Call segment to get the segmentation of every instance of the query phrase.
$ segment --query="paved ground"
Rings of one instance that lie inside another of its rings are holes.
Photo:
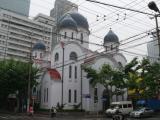
[[[60,116],[53,118],[48,117],[50,116],[45,116],[35,115],[32,117],[31,117],[24,115],[14,115],[4,114],[0,114],[0,120],[112,120],[112,118],[109,118],[97,116],[96,118],[96,116],[90,117],[92,116],[87,117],[89,116]],[[160,116],[157,116],[156,114],[156,116],[148,118],[141,118],[141,120],[160,120]],[[137,120],[139,119],[133,118],[127,118],[127,120]],[[97,118],[98,117],[100,118]]]

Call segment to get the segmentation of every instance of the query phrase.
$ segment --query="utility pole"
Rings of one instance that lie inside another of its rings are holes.
[[[32,36],[31,38],[32,34],[32,32],[30,35],[31,43],[29,55],[29,63],[28,76],[28,90],[27,103],[27,112],[29,112],[30,103],[31,95],[31,78],[32,64]]]
[[[151,10],[155,10],[154,11],[159,13],[159,14],[155,14],[154,18],[155,16],[156,28],[157,37],[159,49],[159,58],[160,56],[160,39],[159,32],[158,21],[158,17],[160,17],[160,10],[158,8],[155,2],[153,1],[151,1],[148,5],[148,6]]]
[[[156,14],[155,16],[156,26],[156,30],[158,42],[159,50],[159,58],[160,56],[160,38],[158,25],[158,18],[156,17],[160,16]]]
[[[64,79],[63,81],[64,75],[64,44],[65,43],[61,42],[62,52],[62,93],[61,102],[61,106],[63,106],[63,85]]]
[[[83,77],[82,72],[82,68],[83,68],[81,63],[80,68],[81,66],[80,70],[81,68],[81,112],[83,108],[82,104],[83,106],[83,101],[82,96],[83,98],[82,94],[83,96],[82,91],[83,88],[82,87],[82,82],[83,78],[82,77]]]

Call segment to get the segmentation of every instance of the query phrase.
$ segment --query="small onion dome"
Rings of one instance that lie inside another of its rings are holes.
[[[69,12],[65,14],[59,19],[58,23],[59,29],[64,28],[74,28],[76,24],[76,27],[81,27],[87,30],[89,30],[89,27],[87,19],[83,16],[77,12]]]
[[[45,52],[46,48],[45,46],[44,43],[40,42],[39,42],[37,43],[35,43],[33,47],[33,50],[44,50]]]
[[[111,30],[110,30],[106,36],[104,38],[104,43],[111,42],[119,43],[119,39],[117,35]]]
[[[58,26],[59,26],[59,29],[64,28],[70,28],[74,30],[77,30],[77,24],[70,15],[67,15],[64,17],[65,18],[61,20]]]

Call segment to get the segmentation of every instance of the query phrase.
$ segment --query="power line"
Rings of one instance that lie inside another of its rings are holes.
[[[97,38],[101,38],[95,35],[93,36],[96,36]]]
[[[77,40],[77,41],[81,42],[82,40],[78,38],[74,38],[60,34],[59,34],[55,32],[51,32],[55,35],[65,37],[71,39]],[[93,45],[100,46],[103,47],[101,46],[106,47],[102,44],[95,43],[93,42],[85,41],[83,40],[84,43],[92,44]],[[119,42],[125,41],[138,36],[144,33],[141,33],[136,35],[135,35],[131,37],[121,41]],[[124,45],[131,42],[141,39],[142,37],[138,38],[137,38],[131,41],[121,44],[122,45]],[[154,30],[152,29],[148,31]],[[148,35],[143,36],[145,37]],[[5,31],[7,30],[2,30]],[[143,32],[145,33],[147,32]]]
[[[118,12],[118,11],[122,12],[124,11],[117,10],[113,12],[106,15],[108,17],[110,15],[112,15],[112,17],[109,18],[112,18],[114,16],[116,16],[112,14]],[[132,1],[132,2],[125,5],[125,6],[123,7],[128,6],[134,2],[138,0],[136,0]],[[105,9],[107,8],[97,5],[100,7]],[[103,21],[99,23],[98,24],[99,24],[103,22],[105,21]],[[96,26],[97,24],[93,25]],[[118,15],[120,14],[115,14]],[[108,20],[107,17],[106,19]],[[137,5],[136,3],[135,5]],[[133,4],[133,6],[134,6],[134,5]]]
[[[147,42],[133,46],[131,47],[134,47],[144,44],[151,42],[154,42],[152,41],[148,41],[150,42]],[[102,53],[103,55],[107,53],[111,53],[110,54],[114,51],[105,51],[103,52]],[[101,54],[101,53],[97,53],[95,54],[90,56],[87,58],[92,57],[98,57],[95,55],[100,54]],[[75,63],[73,62],[69,63],[65,64],[68,65]],[[87,59],[85,58],[81,58],[83,59],[79,59],[82,60]],[[121,52],[122,50],[125,51],[123,49],[119,49]],[[153,40],[155,41],[157,40]],[[139,55],[140,55],[140,54],[139,53]],[[102,55],[100,55],[100,56],[101,56]],[[78,59],[78,61],[79,61],[79,60]],[[59,68],[59,67],[58,66],[58,68]]]
[[[83,7],[83,6],[82,5],[82,7]]]
[[[87,41],[87,43],[88,43],[100,46],[105,46],[100,44],[91,43]],[[79,40],[81,39],[77,39],[75,40]],[[69,37],[70,39],[72,38],[70,37]],[[64,36],[63,34],[62,36]],[[74,37],[73,39],[75,39]],[[59,33],[59,35],[60,35],[60,34]]]
[[[114,5],[109,4],[96,1],[92,0],[85,0],[87,1],[97,3],[104,5],[113,7],[127,10],[136,12],[148,15],[154,16],[154,14],[149,13],[141,11],[128,8],[126,8]]]
[[[144,44],[153,42],[159,40],[157,39],[153,40],[150,41],[146,42],[145,42],[131,46],[124,48],[122,49],[128,49],[136,47]]]
[[[139,54],[137,53],[124,50],[120,50],[122,49],[119,50],[133,55],[135,55],[145,57],[149,58],[158,59],[159,59],[159,57],[155,57],[142,54]]]
[[[131,41],[125,42],[127,43],[119,44],[122,46],[135,41],[139,40],[148,36],[149,35],[145,35],[141,37],[139,37]]]
[[[104,28],[104,26],[92,32],[96,32],[101,30],[107,27],[111,27],[109,26],[113,25],[117,23],[119,23],[125,20],[121,19],[123,20],[119,21],[115,20],[114,23],[111,23],[106,26],[106,24]],[[133,15],[139,14],[137,13]],[[132,15],[129,16],[132,17],[134,15],[130,16]],[[128,18],[128,17],[127,16],[127,18]],[[139,22],[139,21],[138,20],[138,22]]]

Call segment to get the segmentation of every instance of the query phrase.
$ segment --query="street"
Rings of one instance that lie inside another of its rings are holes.
[[[77,116],[63,116],[65,117],[61,116],[61,117],[50,118],[47,116],[35,116],[31,117],[27,116],[22,116],[8,115],[0,115],[0,120],[76,120],[74,119],[79,120],[112,120],[112,118],[97,118],[89,117],[91,118],[83,117],[85,118],[81,117],[77,118]],[[141,120],[159,120],[160,116],[153,116],[155,117],[145,118],[141,118]],[[127,120],[138,120],[140,119],[132,118],[127,118]]]

